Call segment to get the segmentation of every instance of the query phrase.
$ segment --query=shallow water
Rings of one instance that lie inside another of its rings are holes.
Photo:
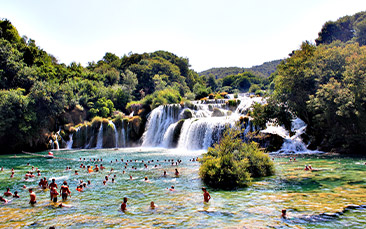
[[[4,166],[4,171],[0,173],[0,192],[4,193],[9,186],[12,192],[17,190],[22,198],[13,200],[8,204],[0,204],[0,227],[44,228],[49,226],[81,228],[91,227],[104,228],[134,227],[139,228],[216,228],[220,227],[243,228],[364,228],[366,224],[366,208],[360,205],[366,204],[366,167],[364,159],[300,155],[295,162],[290,162],[288,157],[274,157],[277,175],[263,179],[254,181],[252,186],[234,191],[223,191],[208,189],[212,197],[210,204],[204,204],[201,188],[203,186],[198,175],[199,163],[188,160],[198,156],[203,152],[180,152],[176,150],[132,148],[114,150],[76,150],[54,151],[56,157],[68,158],[73,160],[49,159],[27,155],[14,155],[0,156],[0,166]],[[57,208],[49,199],[49,192],[36,188],[37,204],[33,207],[29,205],[29,193],[21,186],[37,187],[40,177],[28,181],[24,181],[24,174],[31,169],[32,165],[41,169],[42,177],[55,178],[59,187],[64,179],[68,181],[72,195],[66,203],[72,208]],[[98,173],[89,173],[79,168],[80,164],[95,165],[90,159],[103,158],[103,164],[107,169]],[[80,193],[75,190],[80,179],[85,181],[90,180],[92,184],[85,191]],[[121,202],[124,196],[128,197],[127,213],[119,212]],[[170,162],[164,162],[165,159],[183,160],[181,164],[172,166]],[[288,209],[288,219],[280,219],[281,209]],[[310,164],[319,171],[303,171],[305,164]],[[127,170],[121,160],[139,160],[128,164]],[[154,210],[149,209],[150,200],[159,206]],[[142,161],[154,160],[145,170]],[[111,175],[105,187],[102,183],[106,175]],[[175,167],[180,171],[180,177],[174,177]],[[15,177],[9,179],[12,167],[15,171]],[[112,175],[116,175],[116,183],[110,183]],[[168,190],[171,185],[175,186],[176,191],[172,192]],[[162,177],[164,169],[168,172],[168,177]],[[142,181],[146,175],[152,183]],[[65,171],[66,166],[71,166],[72,171]],[[79,171],[79,175],[74,175],[75,168]],[[136,166],[138,170],[132,170],[130,166]],[[358,205],[351,208],[345,208],[350,205]],[[133,176],[134,180],[129,180],[129,175]],[[161,165],[154,169],[154,164]],[[121,173],[125,170],[126,174]]]

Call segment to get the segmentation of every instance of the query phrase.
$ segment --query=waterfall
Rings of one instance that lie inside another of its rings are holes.
[[[152,111],[148,119],[148,123],[146,126],[146,130],[143,136],[143,141],[142,146],[160,146],[164,138],[165,133],[170,125],[178,121],[179,109],[180,111],[180,105],[166,105],[160,106]]]
[[[240,103],[234,113],[228,110],[227,100],[193,101],[189,107],[182,108],[180,105],[168,105],[160,106],[152,111],[148,119],[145,132],[143,136],[143,141],[142,146],[156,147],[157,146],[168,148],[176,144],[178,148],[193,150],[206,149],[214,143],[219,141],[227,124],[232,127],[243,113],[247,113],[251,105],[255,102],[263,103],[262,98],[258,97],[251,97],[247,94],[239,98]],[[178,121],[182,119],[186,119],[178,131],[175,131]],[[245,132],[251,131],[252,125],[247,125]]]
[[[166,148],[172,147],[171,146],[172,143],[174,130],[177,124],[178,123],[174,123],[170,125],[169,126],[163,137],[162,144],[160,145]]]
[[[66,147],[68,149],[72,149],[73,141],[73,134],[72,134],[68,137],[70,138],[68,142],[67,140]]]
[[[238,107],[236,109],[234,113],[241,114],[246,114],[253,103],[258,103],[263,104],[267,102],[261,97],[251,97],[250,94],[246,94],[244,95],[239,97],[240,103]]]
[[[49,141],[49,142],[51,145],[51,149],[54,149],[54,142],[51,138]]]
[[[225,128],[226,124],[230,125],[234,125],[234,120],[230,118],[215,117],[213,118],[209,118],[195,119],[193,118],[185,121],[182,128],[180,137],[178,143],[178,148],[188,149],[191,150],[206,149],[211,146],[214,142],[218,142]]]
[[[283,138],[284,138],[284,142],[281,148],[281,149],[274,153],[290,154],[297,153],[304,153],[308,154],[313,153],[321,153],[321,151],[316,151],[308,150],[306,144],[302,141],[301,136],[305,131],[307,126],[301,119],[297,118],[292,121],[292,126],[291,131],[295,133],[292,137],[289,133],[283,126],[276,126],[271,123],[268,123],[266,129],[261,131],[261,132],[266,133],[276,134]]]
[[[123,147],[126,147],[126,131],[125,131],[123,123],[124,122],[122,119],[122,127],[120,132],[122,133],[120,133],[121,145],[119,146]]]
[[[101,123],[100,126],[98,134],[97,139],[96,149],[101,149],[103,146],[103,123]]]
[[[109,124],[113,126],[114,131],[115,143],[115,148],[117,148],[120,146],[118,145],[119,139],[119,135],[116,127],[114,123],[110,120],[109,119]]]

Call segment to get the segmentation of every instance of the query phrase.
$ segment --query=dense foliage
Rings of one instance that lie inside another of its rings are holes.
[[[366,12],[364,11],[356,14],[352,16],[346,16],[339,18],[336,22],[330,21],[326,22],[319,33],[316,42],[317,45],[324,44],[329,44],[337,40],[344,42],[348,42],[349,41],[353,42],[357,42],[361,45],[366,45]]]
[[[20,37],[16,29],[7,19],[0,21],[0,110],[2,117],[0,121],[0,144],[4,146],[2,152],[8,152],[24,150],[43,150],[48,142],[51,134],[64,125],[76,125],[75,121],[69,117],[77,110],[83,113],[87,121],[96,116],[106,118],[117,114],[130,112],[127,108],[127,104],[134,100],[144,100],[146,105],[151,109],[161,104],[180,102],[186,94],[192,96],[194,85],[206,86],[206,79],[190,69],[188,59],[180,57],[168,52],[162,51],[151,53],[136,54],[132,53],[121,58],[112,53],[107,52],[103,58],[97,62],[90,62],[86,68],[77,63],[72,63],[68,65],[58,63],[57,59],[37,46],[35,41],[26,37]]]
[[[366,46],[361,46],[357,43],[353,44],[346,44],[338,41],[328,45],[315,46],[307,42],[302,43],[301,49],[294,52],[291,57],[278,66],[278,74],[275,80],[275,90],[269,101],[268,105],[264,106],[257,105],[253,113],[258,125],[276,117],[279,123],[285,123],[289,130],[290,119],[296,115],[308,124],[307,133],[313,146],[326,151],[332,150],[358,152],[363,153],[366,145]]]
[[[267,154],[260,150],[257,143],[244,143],[240,137],[241,135],[241,131],[234,128],[229,128],[224,134],[219,143],[214,144],[214,148],[209,148],[207,153],[203,155],[202,163],[199,172],[201,177],[206,184],[212,187],[224,189],[232,189],[238,187],[246,186],[250,185],[252,179],[272,175],[274,174],[274,166],[273,162]]]

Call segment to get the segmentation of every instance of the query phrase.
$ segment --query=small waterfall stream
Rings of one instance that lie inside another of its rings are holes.
[[[178,121],[178,117],[180,109],[180,105],[175,104],[173,105],[163,105],[156,108],[152,111],[148,119],[148,122],[146,126],[146,130],[143,136],[143,141],[142,146],[160,146],[164,139],[164,136],[170,125]],[[169,144],[166,141],[165,144]]]
[[[103,146],[103,123],[101,123],[100,126],[99,131],[97,137],[96,149],[101,149]]]
[[[73,141],[73,135],[72,133],[69,137],[70,139],[71,140],[67,141],[66,145],[66,149],[72,149]]]
[[[110,120],[109,119],[109,124],[113,126],[114,131],[115,143],[115,148],[118,148],[119,146],[118,141],[119,143],[119,135],[116,127],[114,123]]]
[[[292,121],[292,126],[291,131],[296,133],[292,136],[290,136],[289,132],[282,127],[283,126],[276,126],[270,123],[267,124],[267,128],[266,129],[261,131],[263,133],[267,133],[276,134],[283,138],[284,142],[281,148],[281,149],[276,152],[272,152],[274,153],[285,154],[291,154],[296,153],[301,154],[322,153],[321,151],[314,151],[307,149],[307,148],[306,144],[302,141],[301,136],[305,131],[307,126],[301,119],[297,118]]]

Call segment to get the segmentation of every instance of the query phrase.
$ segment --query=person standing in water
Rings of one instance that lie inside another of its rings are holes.
[[[64,180],[63,184],[60,189],[61,195],[63,201],[66,201],[69,194],[71,197],[71,191],[70,191],[66,180],[65,182]]]
[[[208,203],[211,198],[210,194],[208,192],[205,187],[202,187],[203,194],[204,198],[204,202]]]
[[[34,205],[36,202],[36,194],[34,193],[32,188],[29,189],[30,197],[30,202],[28,202],[32,205]]]
[[[52,181],[49,185],[50,193],[50,197],[52,201],[53,199],[53,193],[52,195],[53,188],[57,189],[58,187],[56,183],[55,184],[55,179],[52,179]],[[57,200],[57,195],[56,198]],[[56,191],[57,193],[57,190]]]
[[[54,201],[52,202],[57,203],[57,198],[59,194],[57,191],[56,187],[52,187],[52,189],[50,191],[51,197],[51,201]]]
[[[123,202],[121,205],[121,209],[124,213],[127,209],[126,210],[127,205],[127,199],[128,201],[127,197],[124,197]]]

